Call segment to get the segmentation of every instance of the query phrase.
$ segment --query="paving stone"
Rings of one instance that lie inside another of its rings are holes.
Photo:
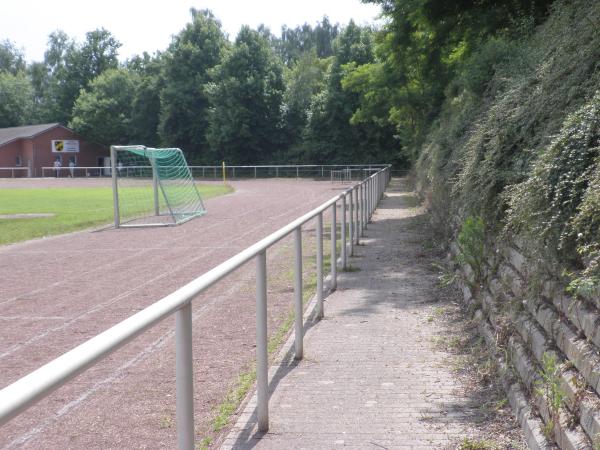
[[[437,282],[436,274],[418,258],[420,245],[414,234],[415,218],[420,212],[409,204],[399,186],[392,186],[376,213],[357,251],[361,256],[349,261],[360,270],[339,275],[338,290],[329,296],[325,304],[325,319],[310,327],[304,339],[305,358],[294,366],[289,359],[271,370],[269,413],[270,428],[267,434],[258,434],[255,423],[254,404],[250,404],[223,445],[222,449],[357,448],[424,449],[443,448],[460,441],[477,427],[478,405],[466,396],[452,372],[449,360],[452,356],[440,350],[435,341],[441,326],[429,319],[435,305],[433,293]]]

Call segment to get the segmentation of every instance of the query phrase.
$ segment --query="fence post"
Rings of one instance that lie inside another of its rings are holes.
[[[319,213],[317,217],[317,222],[316,231],[317,235],[316,250],[316,260],[317,284],[317,318],[321,319],[324,315],[323,298],[324,297],[323,290],[323,214]]]
[[[195,433],[194,428],[194,410],[193,377],[192,334],[192,311],[191,302],[188,302],[176,312],[176,411],[178,443],[178,448],[182,450],[195,450],[194,437]]]
[[[354,217],[354,210],[353,193],[354,189],[351,187],[349,194],[349,251],[349,255],[353,257],[354,245],[354,225],[353,221]]]
[[[355,194],[355,245],[359,245],[360,224],[359,223],[359,203],[358,186],[354,186],[356,187],[353,190],[353,194]]]
[[[256,255],[256,335],[257,343],[256,347],[257,351],[257,409],[258,427],[259,431],[264,432],[268,431],[269,426],[268,411],[268,361],[267,338],[267,281],[266,250]]]
[[[342,195],[342,208],[340,221],[341,225],[341,252],[342,266],[342,270],[346,270],[347,266],[346,235],[346,191]]]
[[[254,170],[254,177],[256,180],[257,176],[257,168],[255,165]]]
[[[302,281],[302,242],[301,227],[297,227],[294,232],[294,245],[295,249],[294,268],[294,282],[295,316],[295,359],[298,360],[302,359],[303,355],[303,314]]]
[[[332,205],[331,236],[331,265],[332,291],[337,288],[337,235],[337,223],[336,219],[337,205],[337,201]]]

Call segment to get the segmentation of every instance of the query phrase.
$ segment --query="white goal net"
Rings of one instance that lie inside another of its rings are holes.
[[[193,180],[190,169],[181,150],[177,148],[148,148],[144,146],[111,146],[111,171],[113,182],[113,191],[115,222],[115,227],[163,226],[176,225],[206,213],[203,202]]]

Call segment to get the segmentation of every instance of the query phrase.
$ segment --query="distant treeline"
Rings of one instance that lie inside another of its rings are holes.
[[[9,41],[0,42],[0,127],[56,122],[65,124],[89,139],[104,144],[139,144],[182,148],[192,163],[212,164],[224,160],[232,164],[275,163],[341,163],[394,162],[402,167],[406,162],[399,152],[392,124],[376,120],[350,121],[359,107],[360,95],[342,85],[351,68],[375,62],[375,29],[350,23],[344,26],[333,24],[325,17],[314,26],[306,24],[293,29],[284,27],[278,37],[262,26],[255,30],[243,26],[233,43],[228,40],[219,22],[210,11],[192,9],[190,22],[174,38],[166,51],[136,56],[120,64],[118,58],[120,44],[108,30],[100,29],[89,32],[83,42],[77,42],[62,31],[52,32],[43,61],[28,64],[15,44]]]

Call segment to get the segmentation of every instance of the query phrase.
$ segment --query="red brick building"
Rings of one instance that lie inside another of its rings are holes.
[[[57,123],[46,124],[6,128],[0,129],[0,177],[25,176],[39,177],[44,176],[52,176],[52,171],[42,172],[42,167],[52,167],[57,159],[61,162],[62,167],[68,167],[72,160],[77,167],[105,167],[109,163],[110,153],[107,147],[97,144],[87,142],[70,129]],[[24,168],[21,170],[2,169],[14,167]]]

